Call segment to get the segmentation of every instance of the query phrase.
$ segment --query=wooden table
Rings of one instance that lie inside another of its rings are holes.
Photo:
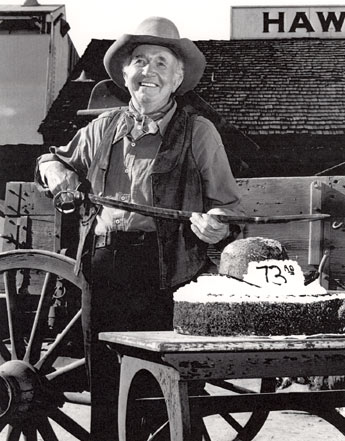
[[[201,416],[218,413],[225,410],[229,413],[236,412],[256,412],[259,408],[267,411],[288,409],[301,410],[318,415],[328,421],[345,435],[345,419],[335,409],[345,406],[345,394],[343,390],[331,391],[280,393],[273,392],[241,394],[234,396],[188,396],[188,383],[197,380],[203,380],[261,378],[345,375],[345,335],[324,335],[308,337],[205,337],[181,335],[174,332],[105,332],[100,334],[100,339],[106,342],[118,352],[121,365],[120,375],[119,408],[119,441],[132,441],[126,438],[126,423],[128,403],[128,394],[133,380],[139,371],[149,371],[160,384],[166,405],[169,419],[171,441],[195,440],[194,431],[191,439],[193,417],[197,414]]]

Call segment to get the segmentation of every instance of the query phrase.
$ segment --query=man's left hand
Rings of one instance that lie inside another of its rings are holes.
[[[190,219],[191,223],[191,228],[194,233],[200,239],[205,242],[210,244],[214,244],[226,238],[229,234],[229,228],[228,224],[221,223],[217,221],[215,217],[210,214],[198,213],[193,213]]]

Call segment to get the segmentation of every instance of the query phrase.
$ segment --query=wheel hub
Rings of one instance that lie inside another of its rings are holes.
[[[40,393],[42,384],[40,376],[31,365],[21,360],[13,360],[7,362],[0,366],[0,418],[5,417],[16,417],[28,416],[28,412],[32,410],[35,402],[37,403]]]

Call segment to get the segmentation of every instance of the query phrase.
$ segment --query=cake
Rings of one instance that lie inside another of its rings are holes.
[[[298,263],[288,259],[286,251],[279,242],[264,238],[249,238],[236,241],[226,247],[222,254],[218,274],[203,274],[194,281],[178,289],[174,294],[174,327],[177,332],[185,334],[212,336],[271,336],[310,335],[324,333],[342,333],[345,325],[343,316],[345,292],[328,292],[316,280],[308,285],[304,285],[304,275]]]
[[[248,237],[250,238],[236,240],[228,245],[222,252],[219,269],[219,274],[226,274],[237,278],[242,279],[244,274],[246,274],[248,270],[248,266],[250,262],[258,262],[271,259],[280,260],[284,260],[288,259],[288,255],[286,249],[279,241],[267,238],[259,237]]]

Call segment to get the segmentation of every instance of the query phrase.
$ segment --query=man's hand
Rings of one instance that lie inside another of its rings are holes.
[[[193,213],[190,219],[191,223],[191,228],[194,233],[200,239],[205,242],[210,244],[214,244],[226,238],[229,234],[229,226],[226,224],[218,222],[215,217],[210,214]]]
[[[76,190],[80,184],[79,176],[75,172],[71,170],[66,168],[63,164],[58,161],[51,161],[40,164],[40,171],[42,179],[47,185],[50,191],[54,196],[61,191],[70,190]]]

